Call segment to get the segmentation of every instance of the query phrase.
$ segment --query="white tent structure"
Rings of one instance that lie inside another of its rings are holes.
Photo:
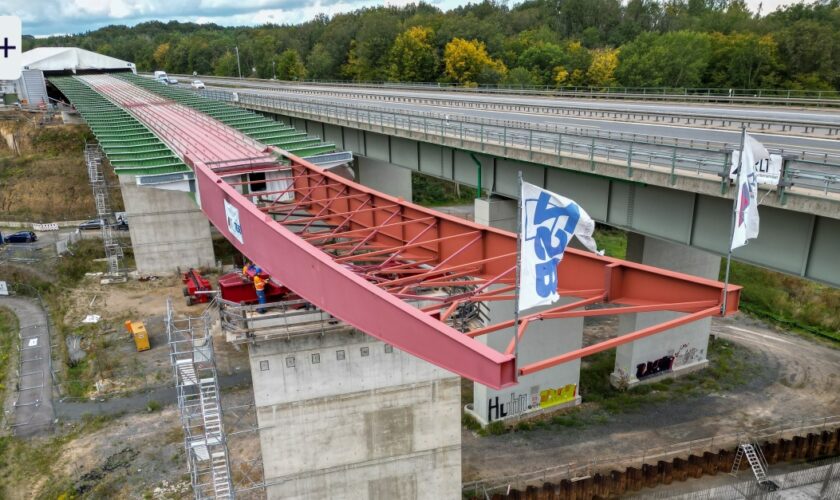
[[[19,100],[29,106],[47,105],[49,100],[47,94],[44,73],[90,72],[99,71],[104,72],[129,70],[136,74],[136,67],[134,63],[74,47],[38,47],[21,54],[22,73],[20,78],[15,81],[0,81],[0,93],[7,94],[1,102],[11,103]]]
[[[39,70],[47,72],[58,71],[101,71],[130,70],[136,74],[136,67],[133,63],[75,47],[38,47],[21,54],[22,70]]]

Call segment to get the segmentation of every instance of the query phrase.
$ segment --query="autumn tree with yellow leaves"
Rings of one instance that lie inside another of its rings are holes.
[[[438,75],[438,55],[434,43],[434,33],[430,28],[417,26],[408,29],[396,37],[394,44],[389,52],[389,78],[394,81],[425,82],[433,81]]]
[[[467,40],[459,38],[455,38],[446,45],[444,52],[444,63],[445,75],[448,79],[461,84],[470,86],[478,84],[497,83],[507,74],[507,68],[503,62],[488,55],[485,44],[477,40]]]

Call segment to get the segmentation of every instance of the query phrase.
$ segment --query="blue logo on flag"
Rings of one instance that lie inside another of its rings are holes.
[[[525,229],[524,233],[527,244],[532,244],[534,253],[541,262],[535,264],[536,277],[535,290],[540,297],[546,298],[557,291],[557,267],[580,218],[580,210],[578,204],[570,203],[564,206],[551,203],[551,196],[545,192],[541,192],[537,199],[527,199],[522,202],[526,205],[536,203],[532,220],[528,220],[529,211],[525,209]]]

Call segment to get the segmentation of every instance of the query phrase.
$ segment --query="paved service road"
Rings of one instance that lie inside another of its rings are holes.
[[[18,297],[0,297],[0,305],[10,308],[17,316],[20,330],[21,353],[20,374],[17,386],[17,392],[12,396],[16,399],[11,420],[15,435],[22,436],[30,436],[49,428],[53,423],[52,388],[52,380],[50,370],[50,339],[46,314],[36,300]]]

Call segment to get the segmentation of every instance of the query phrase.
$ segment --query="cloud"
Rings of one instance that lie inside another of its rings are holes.
[[[279,0],[2,0],[0,15],[19,15],[23,22],[24,33],[39,36],[66,33],[80,33],[113,24],[135,25],[141,22],[155,20],[165,21],[176,20],[186,22],[211,23],[227,26],[246,25],[250,26],[268,23],[285,24],[295,24],[307,21],[319,14],[331,15],[384,4],[399,6],[413,3],[414,0]],[[780,5],[789,4],[791,0],[747,0],[748,5],[754,12],[762,1],[764,5],[763,12],[768,13]],[[468,3],[468,0],[433,0],[429,3],[448,9]]]
[[[262,0],[7,0],[3,0],[0,10],[0,15],[18,15],[22,20],[25,34],[40,35],[80,33],[113,24],[133,25],[150,20],[213,23],[226,26],[247,25],[251,26],[268,23],[285,24],[295,24],[307,21],[319,14],[330,15],[383,4],[379,0]],[[434,0],[430,3],[450,8],[467,2],[467,0]],[[392,4],[412,3],[399,0],[388,0]]]

